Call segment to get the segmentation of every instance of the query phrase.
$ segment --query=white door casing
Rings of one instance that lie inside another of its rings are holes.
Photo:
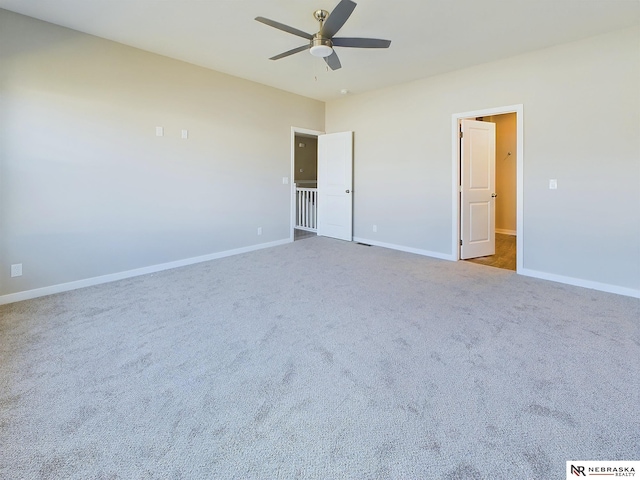
[[[461,237],[460,258],[465,259],[473,258],[495,254],[495,123],[463,119],[461,123],[463,137],[461,141]]]
[[[342,132],[318,136],[318,174],[317,178],[318,198],[318,211],[317,234],[321,236],[326,236],[349,241],[352,241],[353,198],[352,194],[353,186],[353,132]]]

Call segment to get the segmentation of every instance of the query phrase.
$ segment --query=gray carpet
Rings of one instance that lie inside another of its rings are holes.
[[[270,249],[0,307],[0,477],[4,479],[274,478],[329,479],[564,479],[566,460],[640,460],[640,302],[635,299],[518,276],[513,272],[462,262],[453,263],[380,248],[315,237]]]

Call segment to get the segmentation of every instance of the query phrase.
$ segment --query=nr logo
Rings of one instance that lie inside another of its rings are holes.
[[[583,466],[574,466],[572,463],[571,468],[571,474],[578,476],[586,476],[585,469],[585,467]]]

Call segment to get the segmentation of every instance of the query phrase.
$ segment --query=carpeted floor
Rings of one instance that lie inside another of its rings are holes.
[[[636,460],[640,458],[640,302],[636,299],[538,280],[466,262],[449,262],[317,236],[270,249],[0,307],[0,479],[133,479],[143,478],[290,479],[564,479],[566,460]]]

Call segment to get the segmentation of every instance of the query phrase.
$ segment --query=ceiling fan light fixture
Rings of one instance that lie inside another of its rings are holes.
[[[315,45],[310,48],[310,52],[313,56],[320,57],[326,57],[330,56],[333,52],[333,48],[327,45]]]
[[[313,56],[320,57],[326,57],[330,56],[333,52],[332,44],[331,39],[324,37],[317,33],[312,39],[311,43],[310,52]]]

